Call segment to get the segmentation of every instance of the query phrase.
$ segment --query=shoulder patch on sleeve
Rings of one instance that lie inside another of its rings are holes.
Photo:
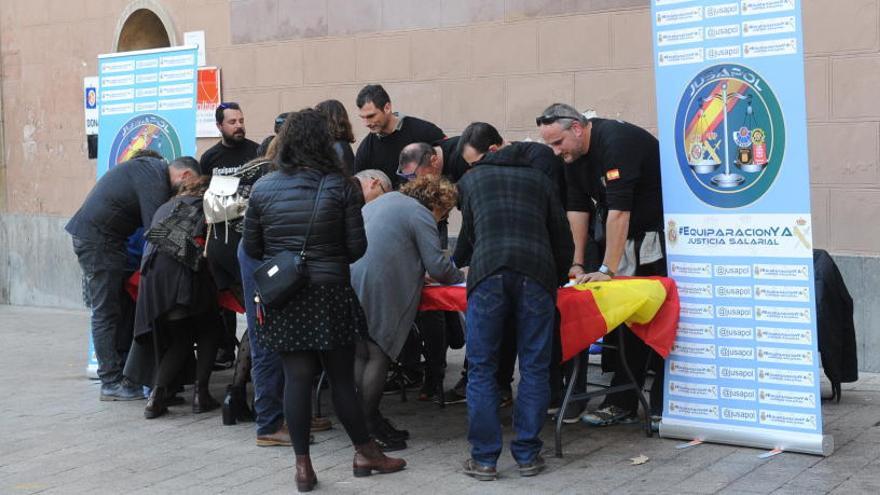
[[[609,181],[616,180],[620,178],[620,174],[619,169],[615,168],[615,169],[608,170],[606,173],[606,180]]]

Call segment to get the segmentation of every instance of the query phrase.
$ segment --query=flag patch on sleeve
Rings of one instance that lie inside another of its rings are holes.
[[[614,169],[608,170],[606,173],[606,180],[609,181],[616,180],[620,178],[620,176],[619,169]]]

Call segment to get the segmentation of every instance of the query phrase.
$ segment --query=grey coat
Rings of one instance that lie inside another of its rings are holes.
[[[358,296],[367,318],[369,335],[392,360],[397,357],[405,341],[416,316],[424,281],[425,272],[440,283],[451,284],[464,282],[464,276],[450,261],[440,248],[440,241],[435,219],[430,211],[414,199],[397,192],[390,192],[367,204],[362,210],[367,238],[367,250],[365,255],[351,266],[352,285]]]

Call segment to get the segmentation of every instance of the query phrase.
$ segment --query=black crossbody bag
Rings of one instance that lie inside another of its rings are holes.
[[[326,175],[320,181],[316,195],[314,207],[300,253],[288,250],[282,252],[262,264],[255,270],[254,277],[260,303],[271,308],[282,308],[308,283],[309,277],[307,268],[306,249],[312,227],[315,221]]]

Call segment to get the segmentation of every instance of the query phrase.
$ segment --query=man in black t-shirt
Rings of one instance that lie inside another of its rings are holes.
[[[663,213],[658,140],[644,129],[622,121],[594,118],[588,119],[571,106],[559,103],[550,106],[536,120],[543,139],[566,164],[567,210],[575,245],[575,254],[569,274],[578,282],[611,280],[617,274],[634,276],[666,275],[665,250],[663,243]],[[634,420],[638,404],[637,397],[633,391],[608,395],[598,410],[583,416],[583,422],[599,426]],[[652,351],[625,326],[621,326],[627,351],[626,360],[640,387],[643,383],[646,358]],[[585,256],[591,217],[596,239],[604,248],[603,262],[597,271],[586,270]],[[662,363],[651,391],[651,415],[659,417],[662,406]],[[612,385],[627,383],[618,365]],[[654,364],[663,362],[655,355]]]
[[[221,134],[221,140],[202,155],[200,162],[202,175],[233,176],[243,165],[257,157],[258,144],[246,138],[243,113],[239,105],[233,101],[219,104],[215,112],[215,119],[217,127]],[[231,222],[214,225],[207,246],[207,256],[212,275],[219,289],[224,290],[241,286],[241,276],[236,251],[241,235]],[[223,311],[225,330],[224,339],[218,352],[217,365],[223,368],[232,366],[235,356],[234,351],[237,340],[235,336],[236,316],[232,311]]]
[[[396,189],[402,180],[397,174],[400,153],[406,145],[417,142],[434,143],[446,138],[443,131],[433,123],[417,118],[393,112],[389,96],[381,85],[367,85],[359,93],[356,101],[360,117],[370,132],[361,142],[356,153],[354,167],[355,172],[367,169],[379,169],[387,174]]]
[[[202,175],[233,175],[240,166],[257,157],[258,144],[246,138],[246,134],[243,113],[239,105],[233,102],[220,104],[215,111],[215,119],[217,127],[221,134],[221,140],[216,144],[204,152],[200,160],[200,166],[202,170]]]

